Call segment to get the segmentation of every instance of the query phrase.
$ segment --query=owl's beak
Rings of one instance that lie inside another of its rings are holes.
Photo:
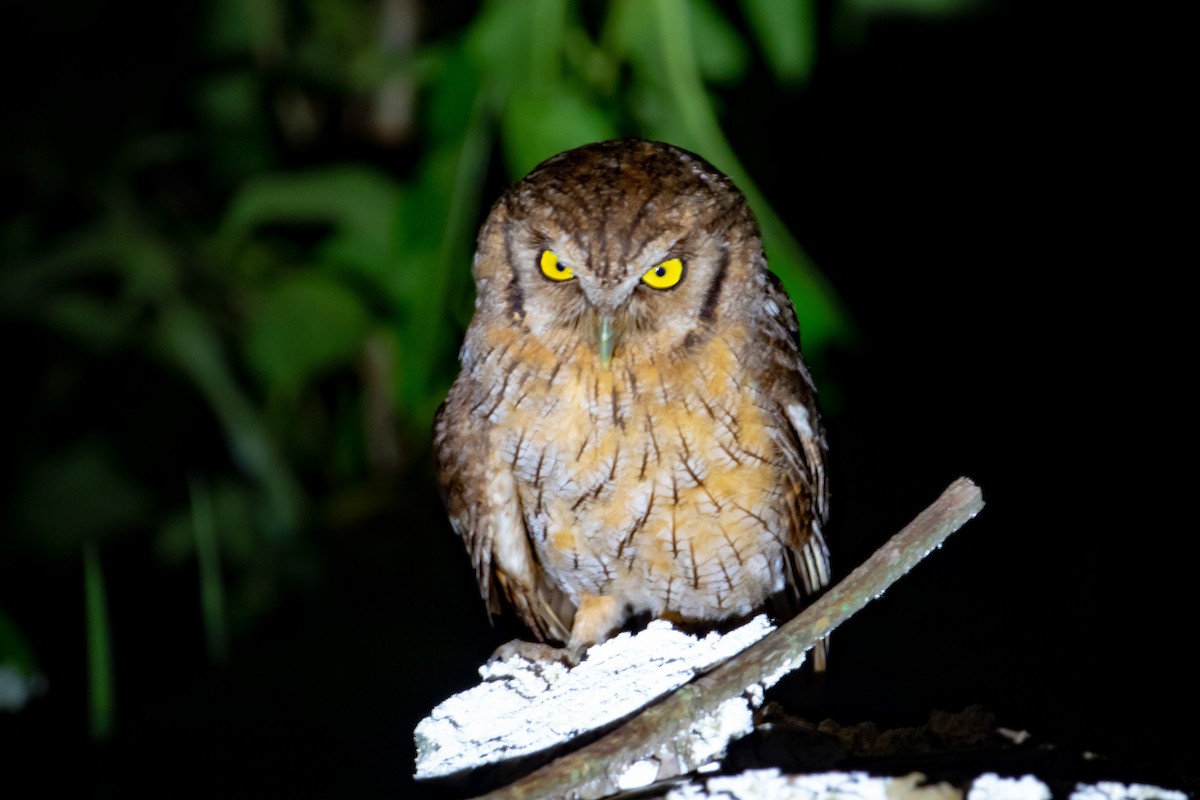
[[[604,369],[609,369],[617,338],[617,334],[614,323],[614,315],[610,313],[600,313],[597,319],[597,338],[598,350],[601,364]]]

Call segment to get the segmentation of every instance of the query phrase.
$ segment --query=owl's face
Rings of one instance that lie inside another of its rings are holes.
[[[686,346],[711,330],[721,316],[737,315],[749,293],[746,284],[765,268],[757,227],[741,193],[726,178],[699,157],[668,145],[637,140],[601,143],[574,150],[544,162],[498,201],[481,233],[475,268],[478,291],[477,313],[495,313],[539,338],[575,338],[591,342],[603,367],[626,347]]]

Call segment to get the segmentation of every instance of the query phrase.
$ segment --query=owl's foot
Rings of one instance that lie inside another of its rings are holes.
[[[488,663],[506,660],[515,656],[535,664],[545,664],[560,663],[569,668],[576,666],[582,659],[586,647],[580,648],[569,646],[559,648],[543,643],[518,640],[512,640],[499,646],[488,659]]]
[[[533,663],[547,664],[556,662],[564,664],[569,668],[580,664],[590,646],[607,640],[624,621],[626,614],[625,603],[611,596],[585,594],[581,598],[573,619],[570,636],[566,646],[559,648],[542,643],[517,640],[510,641],[497,648],[489,659],[490,663],[517,656]]]
[[[626,613],[625,605],[615,597],[604,595],[595,595],[584,593],[581,597],[579,606],[574,615],[568,647],[576,649],[582,654],[589,646],[607,640],[624,621]]]

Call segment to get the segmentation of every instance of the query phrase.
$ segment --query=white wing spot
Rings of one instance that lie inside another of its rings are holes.
[[[786,412],[790,422],[800,434],[809,438],[813,438],[814,434],[810,422],[808,410],[802,404],[791,404],[787,407]]]

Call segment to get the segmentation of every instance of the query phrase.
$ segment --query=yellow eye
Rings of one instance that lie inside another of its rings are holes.
[[[540,267],[544,276],[554,281],[562,282],[573,278],[573,271],[568,267],[559,263],[557,256],[551,250],[545,250],[541,252],[540,261]]]
[[[673,258],[659,264],[645,273],[641,278],[644,283],[654,289],[668,289],[673,287],[681,281],[684,275],[684,266],[680,258]]]

